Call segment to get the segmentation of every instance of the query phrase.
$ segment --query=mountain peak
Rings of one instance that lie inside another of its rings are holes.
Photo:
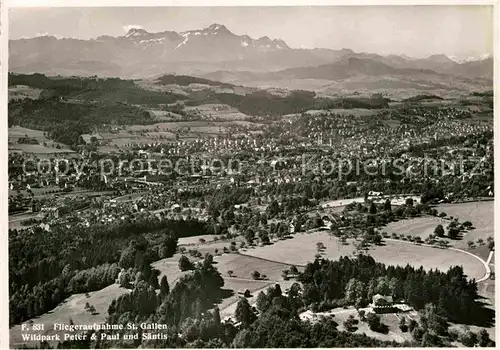
[[[430,60],[435,62],[442,63],[453,62],[449,57],[443,54],[435,54],[428,57],[427,60]]]
[[[205,30],[210,32],[214,34],[225,33],[231,33],[224,25],[213,23],[205,29]]]
[[[133,37],[145,35],[149,34],[147,31],[141,28],[131,28],[127,33],[125,36],[128,37]]]

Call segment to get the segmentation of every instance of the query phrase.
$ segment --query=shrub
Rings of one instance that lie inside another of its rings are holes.
[[[194,267],[190,260],[184,255],[182,255],[179,260],[179,263],[178,263],[180,271],[185,271],[193,269]]]
[[[256,270],[254,271],[253,271],[251,275],[254,280],[257,280],[261,278],[261,277],[260,273]]]

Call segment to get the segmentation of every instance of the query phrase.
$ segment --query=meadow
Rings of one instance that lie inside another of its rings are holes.
[[[10,152],[17,152],[30,153],[39,155],[43,155],[59,153],[75,153],[75,152],[62,143],[55,142],[44,136],[44,131],[37,130],[16,126],[8,128],[8,138],[9,146],[8,148]],[[18,143],[18,140],[25,137],[35,139],[39,144],[32,144]]]
[[[447,214],[447,218],[458,218],[459,222],[469,221],[472,222],[474,229],[462,233],[462,238],[457,240],[450,240],[446,236],[441,239],[447,240],[450,245],[457,248],[473,252],[486,260],[489,254],[489,250],[482,249],[482,247],[469,248],[467,241],[477,242],[479,238],[486,242],[487,237],[494,237],[494,201],[477,201],[452,204],[440,204],[435,207],[439,213],[443,212]],[[415,236],[420,236],[422,240],[432,234],[437,225],[441,224],[445,228],[449,224],[449,220],[436,217],[426,216],[424,217],[412,218],[390,223],[382,229],[390,234],[394,233]]]
[[[382,246],[371,246],[367,253],[376,260],[387,265],[404,265],[408,264],[418,267],[422,266],[425,270],[436,269],[447,271],[451,266],[462,265],[465,273],[469,278],[481,279],[486,273],[483,263],[478,259],[459,251],[437,248],[401,241],[386,240]],[[282,240],[268,246],[259,247],[248,251],[244,254],[289,264],[304,265],[314,260],[314,256],[318,253],[316,243],[322,242],[326,249],[321,254],[326,258],[335,260],[342,256],[351,256],[355,253],[354,240],[347,240],[348,245],[344,245],[336,238],[324,231],[308,233],[298,233],[291,239]]]

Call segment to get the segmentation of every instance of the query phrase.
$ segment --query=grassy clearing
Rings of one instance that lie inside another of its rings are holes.
[[[248,281],[232,285],[237,281],[229,279],[225,279],[225,284],[224,288],[235,288],[235,290],[243,290],[248,288],[252,294],[250,298],[247,298],[251,306],[255,306],[257,301],[258,295],[261,291],[265,291],[271,286],[275,283],[266,282]],[[240,296],[236,294],[226,299],[220,304],[219,304],[221,319],[225,319],[229,317],[233,317],[236,310],[238,299],[239,301]],[[279,283],[282,290],[285,290],[291,286],[295,281],[290,280],[288,281],[282,281]]]
[[[104,147],[107,147],[114,151],[118,148],[125,148],[131,144],[141,144],[159,142],[168,140],[173,141],[178,133],[180,139],[185,140],[189,140],[208,136],[213,137],[227,132],[229,127],[233,125],[258,126],[258,124],[244,121],[240,117],[234,118],[223,118],[229,121],[208,121],[204,120],[198,121],[173,121],[163,122],[147,125],[133,125],[124,127],[120,130],[115,132],[104,132],[100,133],[104,140],[110,146],[101,146],[99,150],[104,151]],[[218,111],[211,115],[219,117]]]
[[[197,106],[191,107],[187,107],[186,110],[194,110],[198,111],[201,115],[206,116],[211,116],[218,119],[235,121],[233,120],[244,120],[249,118],[249,116],[239,111],[235,108],[227,105],[221,104],[204,104]]]
[[[223,254],[225,255],[218,256],[214,259],[217,263],[216,267],[223,276],[227,276],[230,269],[235,277],[247,279],[252,279],[251,275],[253,271],[257,271],[262,274],[265,274],[270,281],[278,281],[282,280],[281,273],[284,270],[290,267],[285,264],[268,261],[244,255],[236,254]]]
[[[450,222],[449,220],[443,219],[436,217],[428,216],[420,217],[401,220],[396,222],[392,222],[387,225],[382,230],[387,232],[392,235],[394,233],[401,235],[410,235],[414,237],[419,236],[423,240],[433,233],[436,226],[440,224],[444,227],[446,232],[446,227]],[[451,245],[453,241],[445,237],[443,237],[439,239],[447,240]]]
[[[480,238],[485,241],[489,236],[494,237],[494,201],[481,201],[479,202],[471,202],[455,204],[442,204],[437,207],[438,211],[447,213],[448,216],[452,216],[458,218],[460,222],[467,221],[471,221],[475,229],[470,231],[465,235],[464,239],[455,243],[454,246],[461,249],[468,249],[467,241],[476,241]]]
[[[236,307],[236,304],[241,296],[237,292],[242,292],[248,289],[251,294],[249,301],[252,301],[254,297],[256,302],[256,298],[261,291],[266,290],[270,286],[274,285],[274,282],[264,281],[258,281],[242,280],[235,278],[229,278],[225,277],[223,289],[232,291],[233,295],[229,297],[222,300],[218,305],[218,306],[221,311],[221,318],[233,315]]]
[[[467,242],[470,241],[476,242],[480,238],[485,242],[489,236],[494,237],[494,201],[482,201],[480,202],[472,202],[453,204],[442,204],[435,207],[440,212],[445,212],[448,218],[451,217],[458,218],[459,222],[471,221],[475,229],[464,232],[462,238],[458,240],[451,240],[446,237],[440,238],[447,241],[453,247],[469,251],[479,256],[486,261],[489,251],[485,246],[478,246],[475,248],[469,248]],[[440,224],[446,229],[450,221],[436,217],[422,217],[407,219],[396,222],[389,223],[383,230],[390,234],[394,233],[399,234],[415,236],[419,236],[424,239],[434,232],[435,227]]]
[[[41,216],[40,213],[25,213],[27,214],[15,215],[9,216],[9,229],[19,229],[27,227],[21,224],[22,220],[23,221],[31,218],[40,219],[42,218],[42,214]]]
[[[406,196],[402,195],[403,196],[394,196],[390,197],[380,196],[368,196],[368,199],[376,203],[384,203],[388,197],[391,201],[391,204],[396,206],[404,204],[407,198],[412,198],[416,203],[420,203],[420,197],[416,196],[409,196],[411,195]],[[322,202],[321,205],[324,208],[330,207],[330,208],[347,206],[352,203],[364,203],[364,197],[358,197],[354,198],[346,199],[341,199]]]
[[[147,194],[147,191],[143,191],[145,192],[140,192],[129,194],[122,196],[114,198],[115,201],[117,202],[121,202],[121,203],[133,201],[137,200]]]
[[[98,291],[88,293],[88,298],[83,294],[75,294],[68,298],[53,310],[46,313],[34,319],[33,322],[39,324],[44,324],[45,331],[41,333],[46,335],[59,334],[62,336],[65,332],[53,331],[53,324],[58,323],[69,324],[69,319],[73,320],[74,324],[84,324],[103,323],[108,314],[107,310],[112,300],[127,292],[127,290],[118,286],[116,283]],[[16,325],[10,329],[10,341],[11,347],[18,347],[23,342],[22,338],[22,334],[28,332],[22,332],[21,325]],[[95,307],[97,313],[92,315],[84,309],[86,302]]]
[[[42,145],[26,144],[16,144],[10,147],[9,146],[9,151],[18,152],[28,153],[38,155],[58,154],[77,153],[69,149],[60,149],[56,148],[46,147]]]
[[[60,143],[55,142],[49,139],[45,136],[43,131],[16,126],[8,128],[8,133],[9,151],[15,151],[27,153],[41,154],[58,153],[76,153],[65,145]],[[27,137],[37,140],[39,144],[18,144],[18,139]]]
[[[152,264],[152,267],[159,270],[160,274],[159,278],[165,275],[171,288],[172,288],[179,279],[180,278],[190,272],[187,271],[181,271],[178,266],[178,262],[181,255],[177,254],[172,257],[160,260]],[[192,261],[194,259],[189,259]]]
[[[198,245],[201,243],[200,240],[203,240],[208,243],[213,242],[216,236],[214,235],[201,235],[199,236],[187,237],[183,237],[179,238],[178,243],[179,246],[186,245]]]
[[[9,86],[8,91],[8,97],[9,101],[15,99],[27,99],[25,98],[34,99],[38,99],[42,90],[43,89],[34,88],[29,86],[23,85],[16,85],[14,86]]]
[[[352,240],[348,240],[348,245],[342,245],[336,238],[329,236],[327,232],[297,233],[293,238],[279,241],[271,245],[246,249],[239,254],[225,254],[215,256],[216,267],[221,273],[225,281],[224,289],[232,290],[233,294],[219,303],[222,319],[233,315],[239,298],[238,291],[249,289],[253,296],[248,299],[251,304],[255,304],[259,292],[264,290],[278,281],[283,290],[295,282],[294,280],[284,281],[281,276],[282,271],[288,268],[287,264],[303,265],[312,260],[317,253],[316,242],[322,242],[326,248],[322,255],[330,259],[337,259],[341,256],[350,255],[355,251]],[[421,246],[404,242],[387,241],[384,246],[371,247],[368,253],[377,261],[390,265],[403,265],[410,264],[417,267],[421,266],[425,269],[439,269],[445,271],[452,266],[461,264],[469,277],[478,279],[484,276],[485,270],[481,262],[473,257],[458,251]],[[50,330],[53,323],[68,323],[70,318],[77,324],[87,324],[104,322],[111,301],[128,291],[116,285],[111,285],[99,291],[89,293],[89,299],[83,294],[73,295],[55,309],[33,320],[34,322],[46,324],[46,334],[55,334]],[[457,216],[461,221],[471,220],[477,228],[467,235],[480,231],[486,238],[493,229],[493,202],[481,202],[455,205],[445,205],[437,207],[439,211],[445,211],[450,216]],[[398,329],[399,319],[397,315],[382,315],[382,321],[389,326],[390,332],[386,335],[370,331],[367,325],[361,322],[356,333],[364,333],[377,339],[403,341],[409,336]],[[206,236],[206,244],[199,244],[199,237],[192,237],[180,240],[180,245],[194,245],[185,247],[188,249],[197,248],[203,255],[208,252],[215,255],[215,248],[221,254],[224,247],[230,248],[230,241],[209,241],[214,236]],[[181,272],[178,267],[179,253],[172,257],[155,262],[152,267],[159,269],[162,276],[166,274],[171,288],[179,278],[189,272]],[[494,305],[494,281],[484,281],[478,287],[479,293],[485,297],[484,302]],[[11,328],[11,347],[22,342],[20,325]],[[251,273],[255,270],[268,276],[269,280],[252,280]],[[97,309],[97,315],[90,315],[83,307],[87,301]],[[349,313],[338,312],[334,318],[342,328],[343,318],[348,317]],[[417,221],[413,230],[410,224],[410,230],[417,232],[417,227],[423,225]],[[239,248],[242,238],[233,239]],[[494,339],[494,328],[489,328],[492,339]],[[471,326],[471,330],[478,332],[479,328]],[[228,270],[233,271],[233,277],[228,276]],[[190,257],[191,262],[198,260]],[[407,221],[403,228],[409,226]]]
[[[388,326],[389,332],[386,334],[372,331],[366,322],[360,321],[357,325],[357,330],[352,333],[361,334],[365,333],[368,336],[384,341],[396,341],[401,343],[406,340],[411,341],[412,337],[408,332],[404,333],[399,329],[399,322],[402,315],[394,314],[382,314],[380,317],[382,323]],[[359,317],[355,309],[343,310],[345,309],[338,309],[333,311],[334,316],[333,320],[339,324],[338,329],[344,331],[346,331],[342,323],[352,314],[358,321]],[[408,319],[408,315],[404,316]]]
[[[390,265],[404,265],[409,264],[418,268],[422,266],[425,270],[436,269],[447,271],[451,266],[462,265],[464,269],[464,273],[471,278],[480,279],[486,274],[483,264],[476,258],[458,251],[422,246],[406,242],[388,241],[382,246],[371,246],[368,252],[375,260]],[[296,234],[293,239],[279,241],[269,246],[260,247],[247,251],[245,254],[290,264],[303,265],[312,260],[317,253],[316,242],[322,242],[326,248],[323,253],[324,257],[335,260],[342,256],[351,255],[355,252],[352,240],[348,240],[349,245],[343,245],[334,237],[329,236],[327,232],[315,232],[310,234],[304,233]]]

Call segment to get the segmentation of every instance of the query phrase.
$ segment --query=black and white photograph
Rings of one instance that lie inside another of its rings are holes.
[[[8,260],[4,280],[8,288],[8,344],[11,349],[208,348],[272,348],[495,347],[495,228],[494,144],[494,36],[498,9],[493,4],[383,5],[249,6],[175,5],[106,7],[105,0],[100,7],[8,6],[4,28],[8,62],[4,60],[7,140],[8,182],[4,184],[8,206]]]

